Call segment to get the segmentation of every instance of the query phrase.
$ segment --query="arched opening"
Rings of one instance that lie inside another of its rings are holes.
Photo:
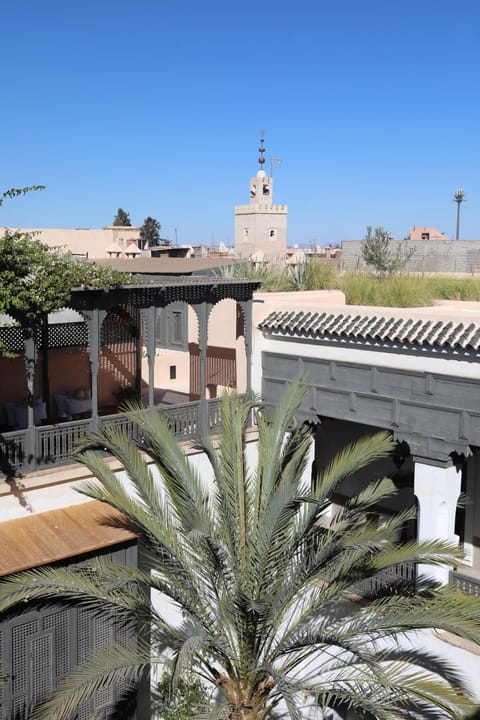
[[[241,305],[232,299],[224,299],[213,307],[210,314],[208,324],[208,335],[206,364],[206,376],[207,398],[212,399],[220,396],[229,389],[234,389],[241,394],[247,391],[247,381],[245,343],[245,321]]]
[[[127,400],[139,399],[140,393],[140,323],[139,312],[134,308],[127,306],[117,306],[108,312],[102,324],[100,336],[101,348],[98,382],[98,402],[100,414],[107,414],[116,410],[118,405]]]
[[[187,402],[191,399],[189,345],[190,339],[198,338],[198,322],[196,314],[186,302],[173,302],[165,307],[155,308],[155,320],[154,324],[155,344],[153,362],[153,405],[159,407]],[[142,347],[141,374],[141,400],[146,407],[149,403],[149,364],[147,348],[148,329],[145,325]]]

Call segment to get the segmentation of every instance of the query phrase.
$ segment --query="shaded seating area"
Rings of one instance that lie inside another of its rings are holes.
[[[120,428],[132,436],[133,431],[122,409],[121,391],[126,389],[148,408],[167,413],[174,433],[186,439],[198,437],[200,433],[215,431],[219,420],[219,400],[212,396],[208,380],[208,324],[212,310],[224,299],[234,300],[243,318],[243,333],[247,372],[246,391],[251,389],[252,296],[260,281],[216,278],[207,276],[179,277],[158,277],[153,281],[106,290],[73,289],[69,308],[64,311],[64,322],[44,322],[36,326],[0,327],[0,338],[11,357],[0,362],[8,363],[8,382],[3,382],[0,370],[1,406],[0,457],[1,470],[7,477],[69,462],[76,443],[101,424],[109,424]],[[158,356],[159,314],[183,302],[193,310],[197,325],[195,395],[172,383],[170,387],[157,387],[155,381],[155,363]],[[146,372],[142,379],[142,363]]]

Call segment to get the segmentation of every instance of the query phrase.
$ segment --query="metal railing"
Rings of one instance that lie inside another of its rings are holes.
[[[79,442],[87,436],[91,428],[91,422],[89,418],[76,421],[71,421],[54,425],[38,427],[35,429],[36,439],[36,459],[38,468],[45,465],[60,465],[68,462],[75,447]]]
[[[77,444],[92,431],[92,418],[83,419],[36,427],[31,430],[19,430],[0,434],[0,472],[7,476],[12,476],[16,474],[68,463]],[[172,433],[179,439],[198,439],[202,431],[208,434],[220,430],[220,399],[189,402],[156,409],[167,417]],[[124,432],[129,439],[141,440],[142,434],[141,428],[130,421],[125,413],[121,412],[98,418],[99,426],[115,427]]]
[[[455,570],[450,572],[449,580],[450,584],[455,585],[459,587],[467,594],[473,595],[479,597],[480,597],[480,577],[476,578],[475,577],[467,576]]]
[[[27,459],[26,446],[25,440],[27,432],[26,430],[18,430],[0,434],[0,470],[7,476],[13,474],[17,471],[21,470]]]
[[[394,587],[396,583],[402,583],[407,582],[416,583],[416,568],[415,564],[409,563],[404,563],[384,570],[371,577],[356,584],[354,588],[355,593],[361,596],[374,594],[387,587]]]

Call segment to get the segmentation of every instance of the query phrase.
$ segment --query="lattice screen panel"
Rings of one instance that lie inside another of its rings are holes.
[[[68,613],[64,611],[60,611],[47,615],[43,620],[43,626],[44,630],[50,630],[55,633],[54,653],[53,657],[54,667],[54,673],[55,677],[60,678],[64,677],[67,673],[69,669],[69,652],[70,648],[69,637],[69,618]]]
[[[33,706],[45,698],[58,683],[64,677],[77,665],[89,659],[96,650],[101,650],[113,641],[125,643],[134,643],[135,635],[111,617],[102,617],[87,609],[51,607],[43,609],[31,610],[3,621],[0,627],[0,658],[7,681],[0,689],[0,720],[29,720]],[[127,684],[119,683],[114,689],[98,691],[94,698],[76,708],[74,716],[68,720],[90,720],[95,711],[99,720],[108,720],[115,717],[113,709],[115,701],[129,688]],[[109,558],[116,562],[132,565],[136,563],[136,545],[129,545],[108,553]]]
[[[30,666],[28,673],[30,680],[30,687],[29,700],[32,707],[45,699],[54,688],[53,644],[53,633],[46,633],[29,639],[27,646],[28,650],[28,657]]]
[[[75,323],[68,323],[50,324],[48,327],[48,343],[50,349],[69,347],[83,347],[87,345],[88,341],[88,331],[85,322],[77,322]],[[21,328],[17,327],[0,327],[0,342],[4,343],[8,351],[13,352],[23,352],[23,341]],[[41,343],[41,339],[37,333],[36,340],[37,346],[40,347]]]

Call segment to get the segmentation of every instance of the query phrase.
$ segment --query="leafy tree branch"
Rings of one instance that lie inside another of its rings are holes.
[[[61,248],[51,248],[43,244],[34,234],[5,229],[4,233],[0,240],[0,313],[10,314],[18,322],[37,322],[46,314],[56,311],[68,304],[73,288],[84,287],[105,289],[123,284],[128,278],[123,274],[106,267],[102,267],[73,259],[70,253],[62,252]]]
[[[376,226],[372,234],[372,227],[367,225],[367,231],[361,245],[361,251],[362,257],[366,264],[374,269],[374,271],[381,275],[391,275],[404,270],[415,251],[415,248],[404,247],[392,239],[389,231],[381,226]]]

